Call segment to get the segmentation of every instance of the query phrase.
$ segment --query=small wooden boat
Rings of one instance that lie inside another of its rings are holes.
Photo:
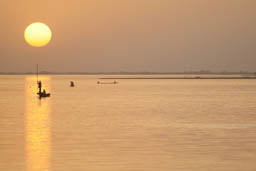
[[[38,81],[38,63],[37,66],[37,77],[38,91],[37,95],[38,95],[40,99],[43,98],[50,97],[50,93],[46,93],[46,92],[44,89],[42,92],[42,83],[39,79]]]
[[[113,82],[102,82],[98,81],[97,84],[116,84],[119,83],[115,81]]]
[[[49,93],[37,93],[39,96],[39,98],[43,98],[50,97],[51,94]]]

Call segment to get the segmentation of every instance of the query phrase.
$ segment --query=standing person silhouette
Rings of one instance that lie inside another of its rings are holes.
[[[41,81],[38,81],[38,84],[39,94],[41,94],[42,85]]]

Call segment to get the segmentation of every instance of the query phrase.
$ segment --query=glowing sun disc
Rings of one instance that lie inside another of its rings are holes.
[[[35,47],[41,47],[46,45],[50,42],[52,37],[52,33],[50,29],[46,24],[38,22],[30,24],[25,30],[24,35],[24,37],[25,39],[28,44]]]

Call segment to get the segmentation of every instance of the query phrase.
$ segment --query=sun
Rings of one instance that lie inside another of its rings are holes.
[[[46,45],[51,41],[52,37],[52,33],[49,27],[45,24],[40,22],[36,22],[31,24],[25,29],[24,36],[25,39],[28,44],[35,47],[42,47]]]

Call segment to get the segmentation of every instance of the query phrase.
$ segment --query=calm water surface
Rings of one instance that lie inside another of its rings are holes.
[[[32,76],[0,76],[0,170],[7,171],[242,171],[256,171],[256,80],[120,80],[119,84],[113,85],[101,85],[95,84],[100,76],[41,76],[44,88],[52,93],[51,98],[39,100],[36,95],[36,78]],[[71,80],[75,81],[76,87],[70,89],[69,84]]]

